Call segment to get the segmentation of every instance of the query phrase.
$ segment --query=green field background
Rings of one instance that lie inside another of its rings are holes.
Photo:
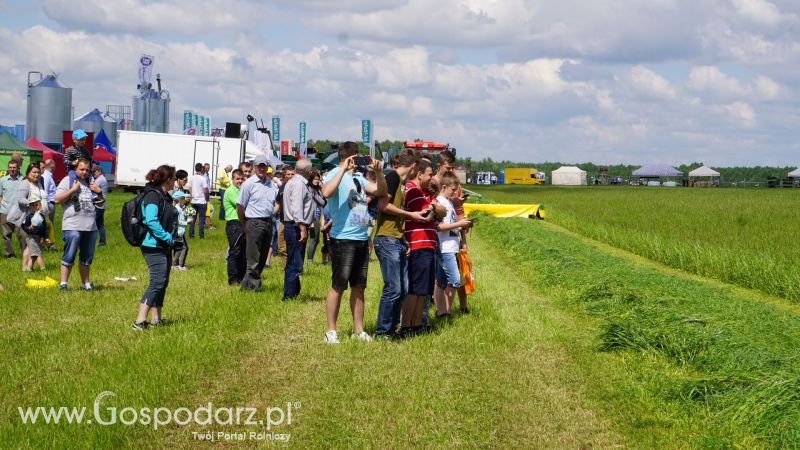
[[[663,263],[678,269],[754,289],[800,303],[800,189],[722,189],[623,187],[557,187],[493,186],[473,188],[488,201],[498,203],[542,203],[546,206],[547,220],[591,238]]]

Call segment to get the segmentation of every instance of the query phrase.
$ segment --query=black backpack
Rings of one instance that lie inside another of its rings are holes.
[[[140,193],[134,198],[125,203],[122,208],[121,217],[120,221],[123,235],[130,245],[136,247],[140,247],[144,240],[149,230],[147,226],[143,223],[142,208],[142,202],[145,196],[153,191],[146,190]],[[164,211],[164,200],[160,195],[159,211]]]

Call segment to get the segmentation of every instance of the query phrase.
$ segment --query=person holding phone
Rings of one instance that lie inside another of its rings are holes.
[[[376,182],[370,182],[356,171],[355,157],[358,153],[358,146],[355,142],[347,141],[338,147],[339,165],[325,176],[322,192],[327,200],[333,224],[330,232],[331,240],[332,283],[327,296],[327,323],[328,329],[325,335],[325,342],[331,344],[339,344],[336,326],[341,300],[344,292],[349,286],[351,290],[350,299],[351,312],[353,317],[353,338],[363,341],[373,340],[363,329],[364,299],[369,264],[368,237],[367,229],[370,222],[366,200],[367,195],[378,197],[386,195],[387,189],[381,161],[371,161],[370,165],[376,174]]]
[[[404,237],[409,244],[408,269],[408,293],[402,307],[401,335],[405,336],[419,333],[423,331],[423,314],[426,297],[433,295],[434,279],[435,252],[437,241],[437,234],[435,218],[444,216],[446,212],[445,208],[436,202],[435,198],[429,189],[430,182],[433,176],[433,171],[429,161],[423,159],[419,161],[415,177],[407,181],[403,210],[411,212],[421,212],[423,218],[427,220],[422,222],[406,219],[404,226]]]

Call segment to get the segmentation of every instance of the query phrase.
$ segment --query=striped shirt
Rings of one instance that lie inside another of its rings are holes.
[[[433,219],[427,222],[421,223],[410,220],[406,220],[404,226],[404,236],[410,247],[411,251],[423,249],[436,249],[437,232],[435,222]],[[409,180],[406,184],[406,189],[403,207],[406,211],[417,212],[426,210],[435,197],[429,191],[420,189],[415,183]]]

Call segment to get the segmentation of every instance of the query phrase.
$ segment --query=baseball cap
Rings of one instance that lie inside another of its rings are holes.
[[[185,194],[183,191],[175,191],[172,195],[173,200],[178,200],[182,198],[184,198],[188,195],[190,196],[189,194]]]
[[[31,204],[36,203],[41,201],[40,197],[37,195],[31,195],[28,200],[28,204],[30,205]]]
[[[73,140],[77,140],[82,139],[87,137],[87,133],[82,129],[75,129],[72,134],[72,138]]]
[[[254,158],[253,163],[254,166],[265,165],[269,166],[269,161],[267,157],[268,156],[261,154],[263,155],[259,155]]]

